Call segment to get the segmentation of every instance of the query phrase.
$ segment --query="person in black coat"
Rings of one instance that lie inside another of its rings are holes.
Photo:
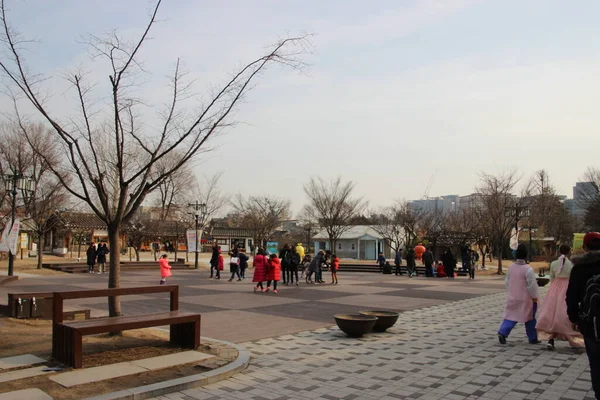
[[[430,247],[428,247],[422,257],[422,260],[425,266],[425,268],[426,274],[425,272],[426,277],[433,277],[433,269],[434,257],[433,252],[432,252]]]
[[[454,273],[456,266],[457,263],[453,253],[452,253],[451,249],[448,248],[445,252],[442,257],[442,260],[444,265],[444,269],[449,279],[454,279]]]
[[[288,285],[290,282],[290,277],[291,255],[291,249],[290,245],[286,243],[283,247],[279,254],[279,258],[281,261],[281,267],[283,278],[283,284]]]
[[[241,279],[245,279],[245,271],[248,267],[248,264],[249,258],[245,253],[241,252],[238,254],[240,262],[239,266],[240,268],[240,273]]]
[[[219,262],[220,250],[220,246],[215,245],[212,249],[212,253],[210,261],[210,267],[211,265],[210,273],[210,277],[212,280],[213,276],[213,270],[216,270],[216,276],[219,280],[220,278]]]
[[[97,252],[97,250],[93,243],[90,243],[90,244],[86,252],[87,261],[88,269],[88,273],[91,273],[90,274],[94,272],[94,266],[96,262]]]
[[[588,317],[584,318],[586,313],[582,308],[585,307],[584,298],[591,294],[598,294],[598,284],[593,283],[600,275],[600,232],[591,232],[584,235],[583,246],[586,253],[580,257],[573,259],[574,265],[572,269],[566,294],[567,312],[569,319],[573,325],[574,330],[580,331],[583,335],[590,366],[591,380],[596,399],[600,399],[600,308],[600,304],[591,297],[589,302]],[[591,306],[595,303],[595,307]]]
[[[98,274],[102,274],[106,272],[106,268],[105,266],[107,258],[106,256],[110,253],[107,247],[106,243],[101,243],[98,247],[97,252]]]

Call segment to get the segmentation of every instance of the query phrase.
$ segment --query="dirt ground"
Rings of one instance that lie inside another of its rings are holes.
[[[203,343],[198,351],[215,355],[216,357],[201,363],[184,364],[166,369],[137,374],[95,383],[66,388],[48,379],[52,374],[2,383],[0,393],[35,387],[40,389],[56,399],[78,399],[196,374],[221,366],[235,359],[238,355],[233,349],[210,343]],[[86,368],[153,357],[180,352],[186,350],[170,345],[168,341],[168,333],[152,329],[125,331],[122,336],[101,335],[84,337],[83,342],[84,353],[83,364]],[[51,321],[41,320],[20,320],[9,318],[0,318],[0,335],[3,339],[0,345],[0,358],[24,354],[32,354],[49,360],[45,365],[56,366],[51,360]]]

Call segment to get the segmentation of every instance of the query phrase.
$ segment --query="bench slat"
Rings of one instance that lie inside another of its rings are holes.
[[[180,311],[162,312],[160,313],[136,315],[131,316],[113,317],[100,318],[87,320],[62,322],[62,325],[69,327],[78,331],[83,335],[98,333],[106,333],[148,327],[152,327],[164,325],[169,325],[188,322],[192,322],[199,318],[199,314],[195,313]]]
[[[61,292],[53,292],[65,300],[70,299],[103,297],[132,295],[140,294],[163,293],[178,291],[178,285],[162,285],[158,286],[135,287],[123,288],[116,288],[92,290],[69,291]]]

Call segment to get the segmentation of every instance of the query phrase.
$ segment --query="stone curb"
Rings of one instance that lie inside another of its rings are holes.
[[[84,399],[85,400],[140,400],[155,397],[196,387],[218,382],[229,378],[237,373],[242,371],[248,367],[250,359],[250,352],[243,346],[229,342],[202,337],[201,341],[205,340],[217,343],[229,345],[238,351],[238,357],[232,362],[224,366],[211,371],[189,376],[130,389],[109,393]]]

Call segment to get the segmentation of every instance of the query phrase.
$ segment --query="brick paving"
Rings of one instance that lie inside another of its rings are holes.
[[[507,346],[497,344],[496,331],[501,319],[504,296],[503,279],[488,277],[470,281],[464,279],[410,278],[376,274],[340,273],[340,285],[320,285],[280,286],[280,294],[252,292],[252,283],[209,280],[206,270],[176,271],[168,283],[180,284],[180,309],[202,313],[202,336],[242,343],[253,355],[250,368],[231,379],[202,388],[161,396],[156,399],[368,399],[548,399],[592,399],[586,354],[568,349],[560,342],[556,352],[549,352],[542,346],[528,345],[523,328],[515,328]],[[374,308],[402,312],[399,321],[388,333],[367,336],[361,339],[348,339],[334,325],[332,315]],[[106,287],[107,275],[64,275],[29,277],[0,286],[0,296],[5,299],[8,292],[83,289]],[[130,314],[168,310],[168,296],[152,295],[122,297],[123,311]],[[149,271],[124,272],[121,279],[122,287],[158,284],[158,273]],[[90,308],[93,316],[106,315],[106,299],[75,300],[69,305]]]
[[[495,332],[499,324],[503,307],[504,294],[500,293],[430,307],[402,313],[396,325],[386,333],[369,335],[359,339],[348,338],[334,326],[294,334],[256,340],[243,343],[252,353],[251,366],[242,373],[225,381],[203,387],[156,397],[155,400],[206,400],[229,399],[251,400],[316,399],[332,400],[373,399],[416,399],[427,400],[496,399],[583,400],[594,399],[591,389],[587,359],[584,351],[572,350],[559,341],[556,352],[547,351],[543,345],[529,345],[522,326],[514,330],[506,347],[498,344]]]

